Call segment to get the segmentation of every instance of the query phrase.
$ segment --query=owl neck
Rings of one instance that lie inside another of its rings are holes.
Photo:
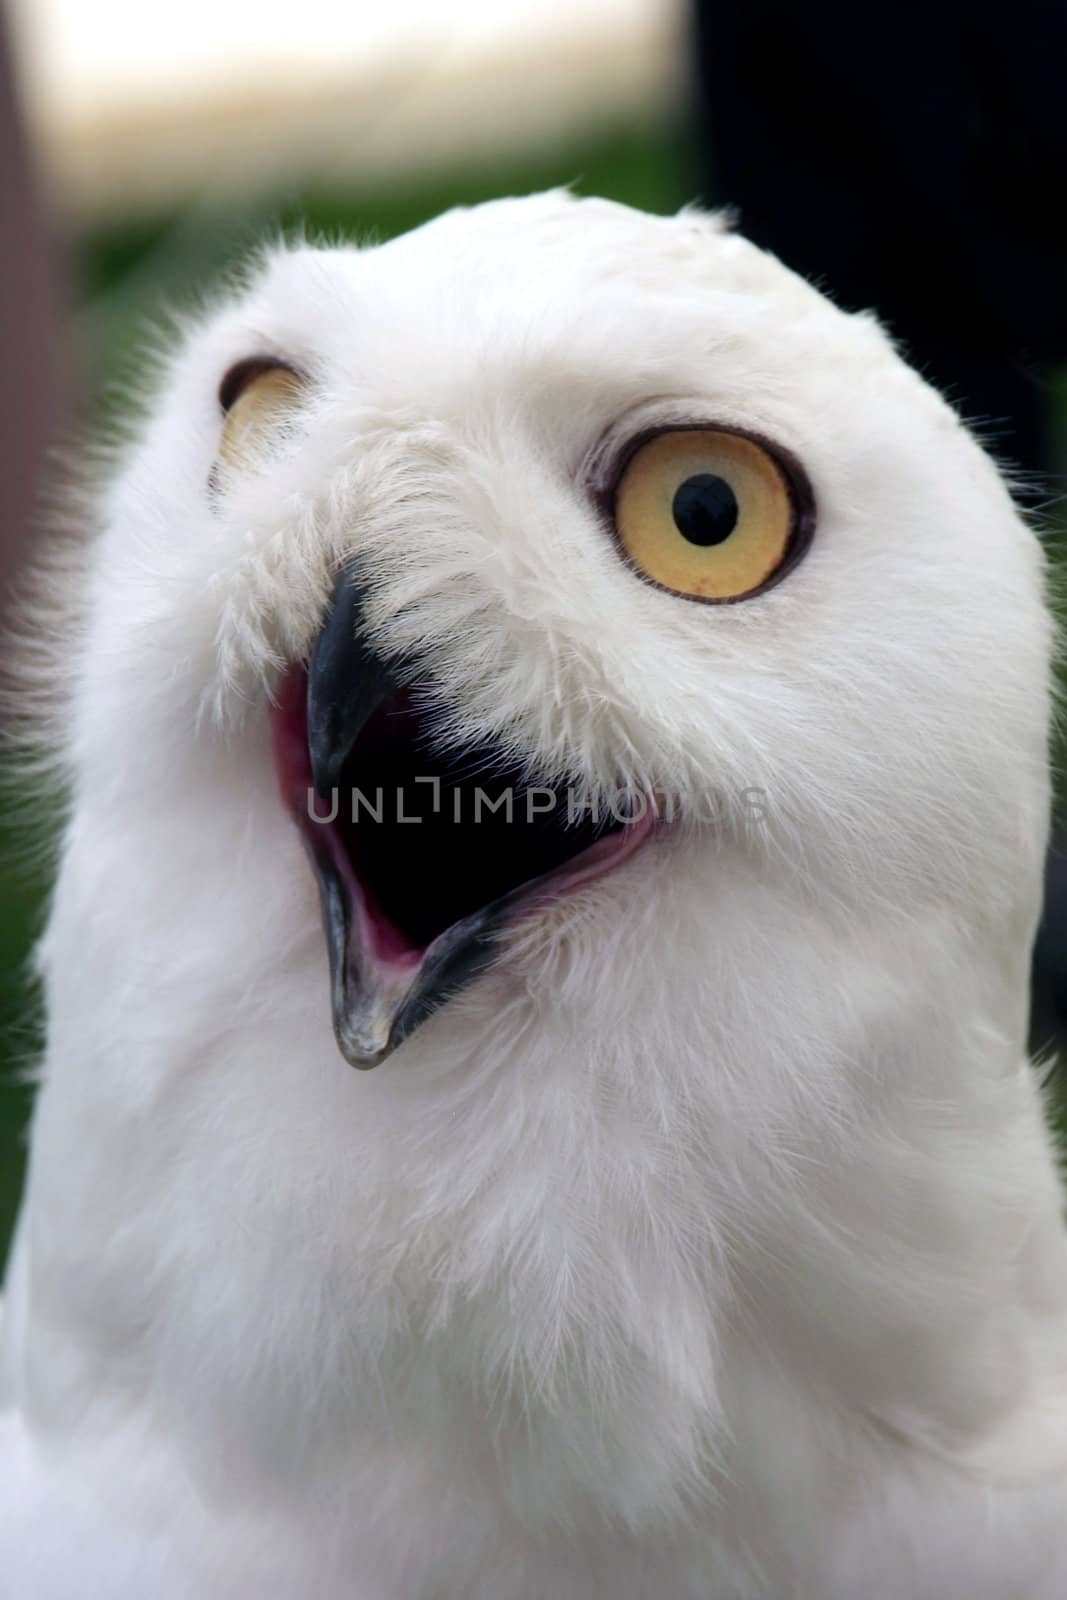
[[[992,1460],[1030,1470],[1033,1432],[1020,1421],[1045,1403],[1067,1341],[1067,1278],[1060,1190],[1036,1087],[1020,1052],[1023,964],[961,951],[938,908],[835,925],[822,908],[722,859],[694,863],[653,847],[602,888],[566,930],[530,932],[379,1072],[356,1075],[340,1061],[330,1034],[325,964],[307,869],[271,797],[247,800],[225,835],[211,806],[171,814],[162,851],[158,819],[78,815],[70,834],[44,954],[51,1020],[28,1203],[37,1235],[49,1239],[50,1310],[77,1356],[38,1376],[53,1411],[71,1410],[118,1373],[157,1385],[176,1427],[223,1437],[245,1471],[285,1470],[285,1437],[322,1438],[333,1452],[407,1426],[476,1451],[494,1429],[505,1441],[524,1514],[555,1516],[576,1493],[621,1516],[681,1506],[696,1467],[733,1438],[735,1478],[758,1477],[769,1448],[752,1395],[776,1374],[800,1418],[843,1452],[865,1417],[957,1459]],[[109,864],[133,851],[145,870],[117,879]],[[144,1282],[152,1281],[156,1316],[144,1318]],[[559,1473],[535,1470],[547,1450]]]

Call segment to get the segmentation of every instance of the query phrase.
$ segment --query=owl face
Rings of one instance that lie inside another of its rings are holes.
[[[154,416],[110,498],[94,579],[96,615],[118,625],[125,649],[97,679],[97,702],[115,690],[130,750],[158,749],[164,708],[169,746],[200,762],[215,747],[253,750],[248,782],[278,789],[318,882],[339,1047],[354,1065],[375,1065],[490,967],[547,958],[577,934],[609,951],[624,919],[653,902],[688,919],[675,937],[698,943],[715,926],[715,877],[746,874],[771,895],[783,884],[844,916],[909,915],[925,903],[951,904],[971,930],[1033,915],[1044,825],[1048,650],[1039,553],[994,468],[948,406],[905,365],[871,317],[848,315],[715,219],[692,213],[665,219],[557,193],[452,213],[383,247],[287,250],[271,257],[250,288],[192,333],[170,371]]]

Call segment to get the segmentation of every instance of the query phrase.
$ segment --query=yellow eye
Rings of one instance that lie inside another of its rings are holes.
[[[225,412],[218,452],[219,461],[230,468],[239,467],[260,451],[274,433],[297,408],[306,385],[304,379],[290,367],[272,358],[253,358],[232,368],[223,382],[220,392],[220,404]]]
[[[618,538],[634,566],[657,585],[688,597],[708,601],[737,600],[765,587],[799,551],[801,520],[795,489],[781,464],[759,442],[740,434],[710,428],[660,432],[639,448],[628,461],[616,489],[614,513]]]

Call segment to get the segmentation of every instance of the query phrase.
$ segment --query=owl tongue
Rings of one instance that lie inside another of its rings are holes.
[[[334,1027],[341,1051],[354,1066],[372,1067],[394,1050],[420,1023],[494,959],[501,930],[532,904],[597,877],[629,856],[649,833],[655,820],[650,805],[632,822],[595,818],[575,804],[568,790],[531,787],[527,770],[491,741],[444,750],[432,737],[434,718],[424,682],[398,686],[392,671],[359,634],[359,587],[344,574],[309,664],[289,669],[273,715],[275,758],[282,794],[305,840],[319,883],[331,968]]]

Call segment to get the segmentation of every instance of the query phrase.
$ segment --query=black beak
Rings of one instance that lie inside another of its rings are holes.
[[[496,958],[505,925],[533,899],[584,879],[590,864],[624,858],[648,830],[624,827],[621,819],[571,818],[562,797],[554,796],[550,814],[538,803],[525,764],[492,739],[446,747],[435,737],[433,679],[423,663],[391,661],[373,646],[365,625],[365,593],[356,567],[342,571],[307,667],[293,667],[293,698],[279,700],[275,747],[286,774],[283,787],[316,872],[329,957],[334,1032],[343,1057],[359,1069],[377,1065]]]
[[[336,582],[326,620],[313,649],[309,666],[307,698],[307,735],[314,785],[320,797],[326,799],[339,787],[343,765],[363,727],[397,681],[386,662],[367,644],[359,628],[363,596],[355,575],[350,569],[344,569]]]
[[[305,830],[318,882],[330,962],[333,1026],[340,1050],[350,1064],[366,1070],[382,1061],[453,993],[485,966],[493,953],[503,911],[501,906],[488,907],[468,916],[435,940],[413,969],[399,970],[376,958],[369,944],[360,887],[339,846],[340,834],[334,828],[319,826]],[[367,723],[398,686],[395,671],[368,643],[360,626],[363,597],[357,575],[347,568],[337,580],[326,619],[314,646],[308,668],[306,719],[308,753],[315,790],[324,802],[342,811],[351,804],[351,783],[345,784],[345,765]]]

